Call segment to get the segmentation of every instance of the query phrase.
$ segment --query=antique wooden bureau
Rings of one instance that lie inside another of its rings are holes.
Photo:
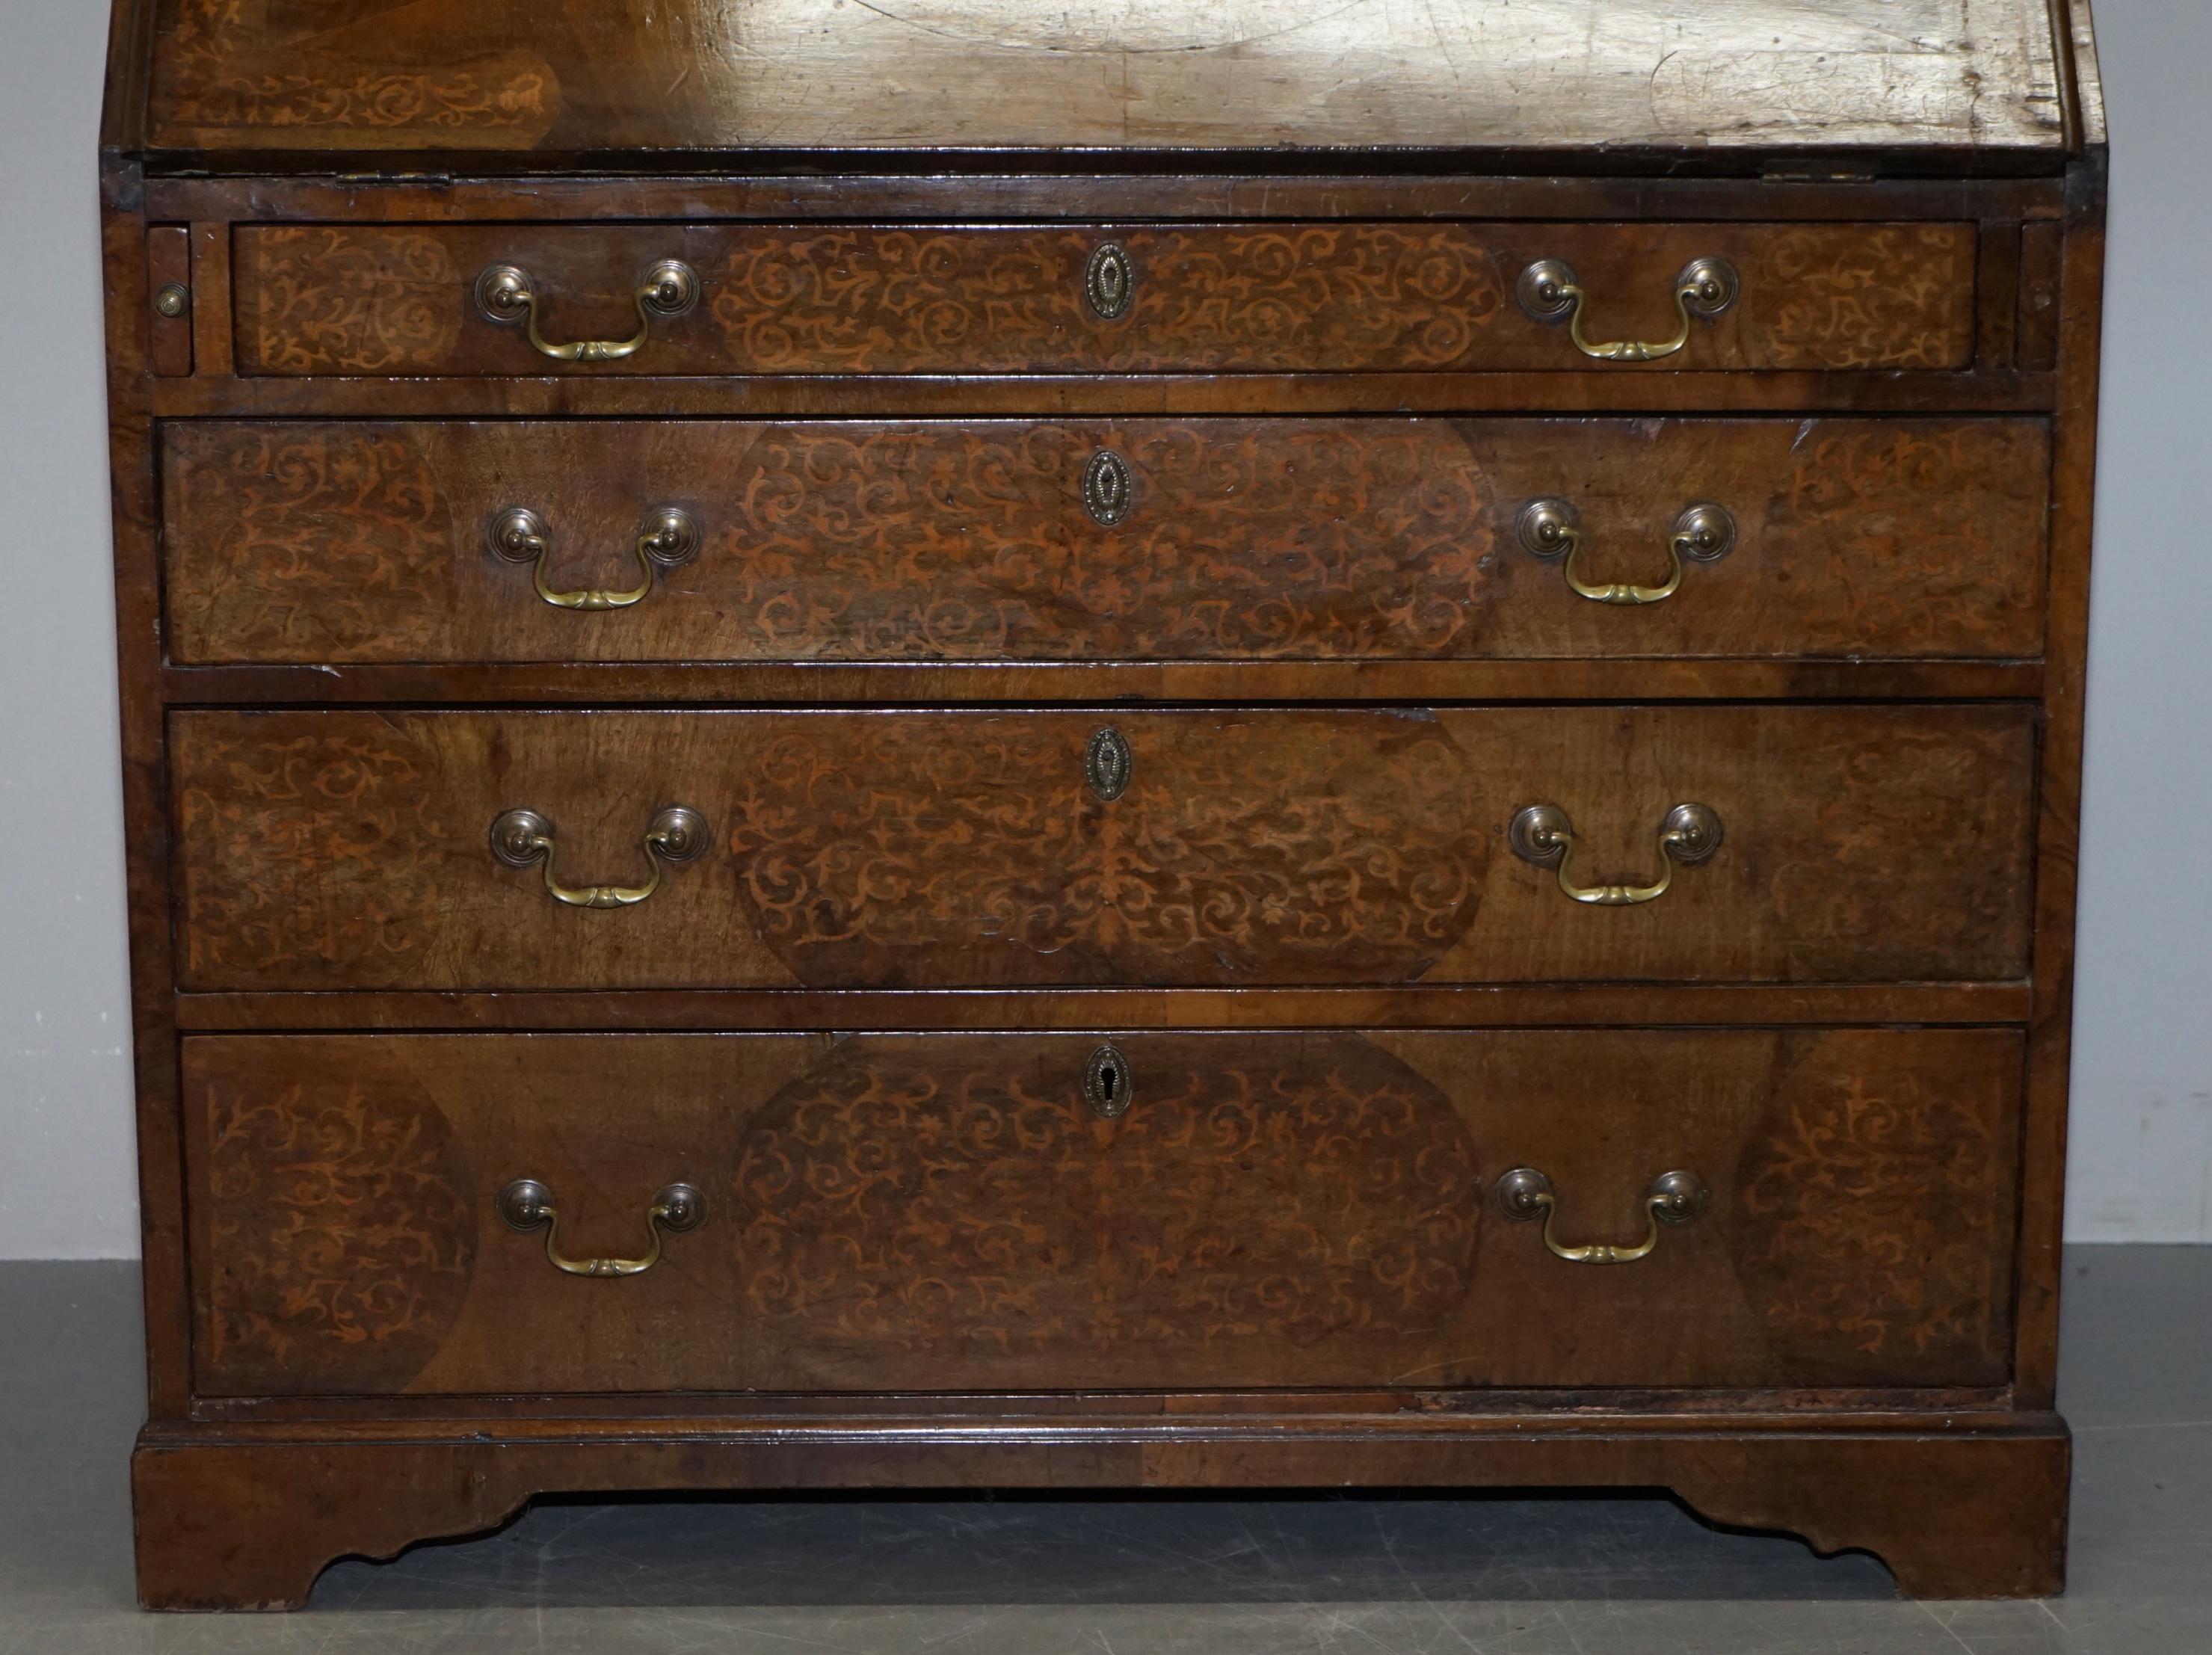
[[[151,1405],[135,1459],[140,1591],[155,1607],[297,1605],[326,1561],[493,1526],[540,1492],[891,1487],[1540,1486],[1669,1488],[1709,1518],[1877,1551],[1915,1593],[2039,1594],[2061,1584],[2069,1458],[2053,1380],[2106,147],[2082,0],[1179,2],[118,0],[104,137],[105,254]]]

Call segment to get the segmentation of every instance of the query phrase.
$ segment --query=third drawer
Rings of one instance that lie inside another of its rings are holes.
[[[1849,982],[2020,979],[2028,966],[2036,711],[2019,703],[921,711],[184,711],[171,717],[182,983],[187,989],[1139,986],[1246,986],[1580,980]]]

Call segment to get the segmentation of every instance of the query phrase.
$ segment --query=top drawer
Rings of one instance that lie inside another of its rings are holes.
[[[1960,369],[1972,356],[1976,239],[1971,224],[1334,223],[1024,228],[736,225],[246,226],[234,238],[239,371],[295,376],[1012,373],[1357,372],[1673,368],[1749,370]]]

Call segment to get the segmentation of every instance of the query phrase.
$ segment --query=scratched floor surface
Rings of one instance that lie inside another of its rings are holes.
[[[287,1616],[145,1616],[131,1608],[125,1453],[142,1408],[134,1269],[116,1264],[0,1264],[0,1655],[116,1655],[174,1652],[499,1655],[930,1652],[930,1655],[1287,1655],[1301,1650],[1530,1655],[2177,1655],[2212,1651],[2212,1249],[2095,1248],[2071,1253],[2062,1397],[2078,1438],[2071,1591],[2051,1603],[1911,1603],[1866,1556],[1820,1560],[1795,1539],[1716,1533],[1665,1499],[1086,1499],[546,1502],[488,1539],[418,1548],[390,1564],[344,1563],[325,1574],[307,1611]]]

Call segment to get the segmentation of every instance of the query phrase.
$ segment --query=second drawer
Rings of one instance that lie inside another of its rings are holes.
[[[2027,419],[1210,419],[1109,421],[179,423],[163,437],[167,639],[179,663],[1474,660],[1589,656],[2021,658],[2040,654],[2049,455],[2045,426]]]
[[[2027,968],[2035,709],[1995,704],[913,712],[179,712],[172,721],[182,986],[195,989],[1305,985],[1531,981],[1886,981],[2018,979]]]

